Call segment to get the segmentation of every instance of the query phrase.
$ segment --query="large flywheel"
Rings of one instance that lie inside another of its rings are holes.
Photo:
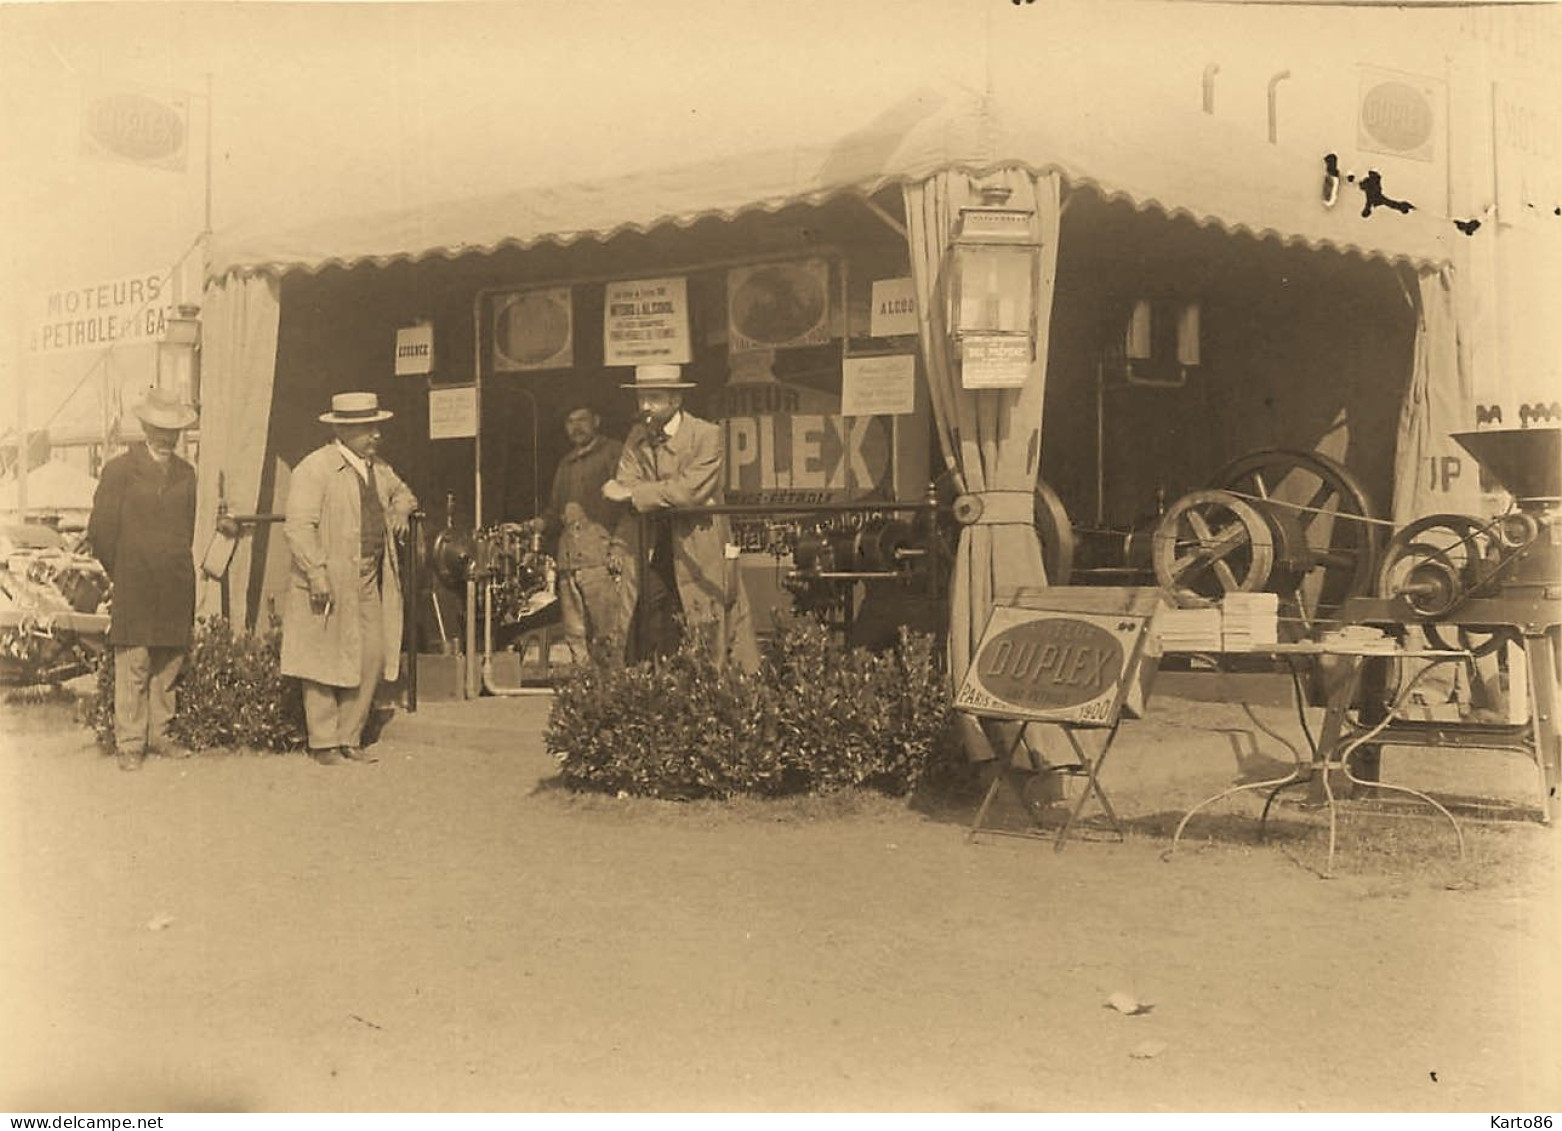
[[[1381,546],[1380,524],[1363,487],[1347,467],[1312,450],[1260,450],[1233,461],[1214,475],[1213,485],[1256,508],[1273,533],[1275,550],[1271,576],[1260,588],[1281,595],[1280,615],[1305,631],[1321,624],[1339,623],[1345,599],[1369,593],[1376,579]]]

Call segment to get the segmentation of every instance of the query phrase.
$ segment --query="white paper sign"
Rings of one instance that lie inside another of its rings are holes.
[[[431,440],[475,437],[477,432],[477,392],[473,385],[443,388],[432,388],[429,393],[429,436]]]
[[[914,335],[919,333],[914,285],[912,278],[892,278],[873,281],[871,294],[870,337],[883,337],[899,335]]]
[[[842,397],[842,416],[904,415],[913,413],[915,404],[915,359],[911,354],[880,357],[845,359],[843,366]]]
[[[1010,336],[985,335],[964,337],[961,346],[961,363],[962,387],[967,389],[1012,388],[1023,387],[1029,375],[1031,362],[1029,337],[1022,335]]]
[[[394,371],[395,376],[424,375],[432,373],[434,336],[432,323],[397,329]]]
[[[608,366],[628,366],[652,363],[686,364],[692,361],[686,277],[610,282],[605,287],[604,325],[604,364]]]

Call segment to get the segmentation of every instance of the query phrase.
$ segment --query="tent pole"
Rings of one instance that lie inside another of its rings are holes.
[[[474,485],[473,534],[475,539],[482,523],[482,386],[481,313],[483,294],[480,290],[473,300],[473,379],[475,420],[474,425]],[[477,641],[477,581],[475,571],[477,564],[475,558],[468,568],[466,591],[465,675],[466,698],[477,699],[481,693],[481,688]]]
[[[16,503],[19,521],[25,523],[28,508],[27,483],[29,469],[26,366],[27,354],[25,346],[26,334],[26,318],[19,316],[14,377],[16,382],[17,404],[17,443],[16,480],[17,484]],[[19,313],[22,305],[20,299],[18,303]]]

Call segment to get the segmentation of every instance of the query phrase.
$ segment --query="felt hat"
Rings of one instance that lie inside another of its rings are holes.
[[[346,392],[333,395],[330,412],[322,414],[317,418],[322,422],[332,424],[358,424],[375,423],[391,419],[394,413],[380,409],[376,394],[367,392]]]
[[[620,387],[638,391],[661,390],[677,390],[692,389],[697,387],[696,383],[681,381],[682,371],[678,364],[643,364],[635,368],[635,379],[633,383],[624,383]]]
[[[198,413],[192,408],[182,403],[175,393],[161,388],[154,387],[148,389],[143,399],[133,410],[143,424],[165,429],[179,430],[191,427],[198,420]]]

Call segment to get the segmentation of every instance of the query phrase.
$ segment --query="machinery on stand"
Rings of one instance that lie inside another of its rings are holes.
[[[1554,824],[1562,812],[1562,734],[1558,718],[1558,679],[1562,666],[1562,428],[1524,428],[1456,433],[1453,437],[1513,498],[1513,506],[1506,513],[1488,518],[1451,514],[1426,516],[1398,531],[1390,541],[1377,576],[1377,595],[1354,597],[1345,604],[1350,622],[1379,627],[1398,635],[1418,628],[1434,646],[1464,650],[1477,657],[1513,651],[1522,655],[1525,678],[1510,678],[1508,694],[1524,701],[1508,703],[1508,720],[1481,720],[1452,723],[1394,719],[1385,721],[1377,737],[1383,744],[1510,749],[1532,758],[1542,771],[1547,815]],[[1382,698],[1366,688],[1367,706]]]
[[[107,646],[112,583],[95,557],[71,546],[65,535],[47,525],[34,523],[0,524],[0,685],[26,686],[55,684],[91,671]]]
[[[1393,525],[1376,516],[1364,488],[1342,464],[1313,451],[1259,450],[1239,458],[1218,471],[1206,488],[1189,493],[1168,505],[1159,498],[1155,513],[1128,529],[1115,529],[1099,525],[1074,527],[1053,541],[1071,543],[1073,551],[1047,559],[1071,567],[1059,572],[1068,585],[1159,585],[1180,608],[1208,606],[1235,592],[1273,592],[1279,596],[1282,631],[1287,639],[1302,639],[1321,627],[1341,625],[1346,600],[1370,592],[1378,567],[1383,528]],[[1067,527],[1060,504],[1049,490],[1048,525]]]
[[[467,623],[457,598],[470,587],[475,590],[481,633],[482,690],[495,695],[530,694],[547,688],[523,686],[533,682],[545,684],[552,675],[550,627],[559,622],[555,560],[544,551],[542,535],[526,524],[500,523],[470,531],[457,528],[453,522],[453,500],[447,498],[447,524],[435,535],[428,550],[427,572],[444,588],[444,596],[430,585],[427,598],[443,654],[458,652],[477,663],[478,624]],[[506,683],[502,675],[509,674],[514,682]],[[534,648],[537,661],[528,663]],[[417,616],[422,620],[421,596]]]
[[[774,557],[780,587],[791,595],[793,610],[817,616],[851,644],[880,647],[893,643],[901,624],[936,632],[945,578],[949,572],[948,541],[938,528],[939,506],[931,499],[916,505],[884,502],[826,503],[792,507],[732,505],[708,509],[731,516],[734,538],[745,551],[766,553]]]

